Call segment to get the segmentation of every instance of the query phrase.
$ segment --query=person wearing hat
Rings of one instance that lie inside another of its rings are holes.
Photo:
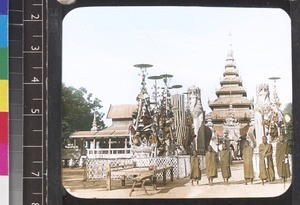
[[[242,154],[244,166],[244,174],[245,182],[246,186],[249,180],[250,181],[252,185],[253,183],[254,176],[253,163],[253,147],[251,147],[249,142],[247,139],[243,149]]]
[[[222,144],[222,149],[220,153],[220,164],[222,176],[224,180],[224,184],[228,185],[228,180],[231,176],[230,164],[231,160],[231,156],[230,152],[227,148],[225,143]]]
[[[209,182],[210,187],[211,186],[213,182],[213,178],[217,178],[218,177],[217,172],[217,154],[215,153],[210,145],[208,145],[207,151],[205,155],[206,170],[206,174]]]
[[[280,136],[279,137],[279,141],[276,146],[276,162],[278,175],[282,180],[283,182],[287,181],[285,180],[290,177],[290,173],[288,157],[288,146],[283,135],[282,135]]]
[[[195,150],[193,150],[193,154],[191,158],[191,170],[190,177],[192,185],[194,185],[193,183],[195,179],[197,182],[197,184],[199,184],[199,180],[201,180],[201,176],[200,161],[199,157],[197,155],[197,151]]]
[[[272,145],[267,143],[267,137],[265,136],[262,137],[262,142],[259,146],[259,177],[262,181],[263,186],[265,181],[273,182],[275,179],[275,175],[273,161],[272,155],[273,149]]]

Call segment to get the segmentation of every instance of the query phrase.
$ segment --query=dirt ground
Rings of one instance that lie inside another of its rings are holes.
[[[195,182],[193,187],[189,178],[177,179],[175,178],[172,183],[168,177],[167,180],[167,184],[163,185],[161,180],[157,180],[157,189],[154,191],[150,180],[145,183],[148,195],[141,189],[141,185],[137,185],[131,197],[129,195],[133,182],[130,180],[126,180],[126,185],[122,187],[120,180],[112,180],[112,190],[108,191],[106,189],[106,180],[92,181],[83,181],[83,169],[77,168],[63,168],[63,184],[67,191],[74,196],[81,198],[218,198],[237,198],[241,197],[245,198],[250,197],[274,197],[282,194],[287,190],[291,183],[291,179],[288,179],[284,185],[277,176],[275,182],[266,183],[262,186],[260,179],[256,178],[254,179],[254,183],[246,185],[244,179],[243,166],[242,161],[235,161],[231,167],[232,176],[229,180],[229,185],[224,185],[222,176],[220,170],[218,170],[218,178],[215,178],[212,186],[209,186],[205,173],[202,174],[202,178],[198,186]]]

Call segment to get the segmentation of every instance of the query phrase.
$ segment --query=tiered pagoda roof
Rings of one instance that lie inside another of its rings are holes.
[[[221,136],[223,135],[223,123],[228,116],[230,106],[234,110],[235,116],[240,123],[242,130],[248,123],[252,115],[251,104],[252,106],[252,101],[247,98],[247,93],[243,85],[233,57],[232,45],[230,43],[230,47],[228,51],[226,60],[225,67],[223,74],[223,78],[219,81],[221,86],[216,92],[217,99],[209,102],[209,106],[212,111],[210,114],[213,125],[214,123],[214,128],[218,135]]]

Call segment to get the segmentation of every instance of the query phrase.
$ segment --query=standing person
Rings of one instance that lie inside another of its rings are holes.
[[[222,175],[224,180],[224,184],[228,185],[228,180],[231,176],[231,172],[230,167],[231,156],[230,152],[227,148],[225,143],[223,143],[222,146],[222,151],[220,153],[220,163]]]
[[[209,182],[210,187],[211,186],[213,182],[213,178],[217,178],[217,154],[215,153],[210,145],[208,145],[208,150],[205,155],[206,170],[206,174]]]
[[[248,180],[253,184],[254,175],[253,164],[253,147],[251,147],[248,140],[247,139],[243,149],[242,154],[244,165],[244,177],[247,185]]]
[[[273,161],[272,155],[273,149],[272,145],[267,143],[267,137],[265,136],[262,137],[262,142],[259,146],[259,171],[260,169],[259,177],[262,181],[263,186],[264,185],[264,181],[268,181],[271,182],[275,180],[275,175]]]
[[[194,185],[193,183],[195,179],[197,182],[197,184],[199,184],[199,180],[201,180],[201,176],[200,161],[199,157],[197,155],[197,151],[195,150],[193,150],[193,156],[191,158],[191,172],[190,177],[192,185]]]
[[[283,135],[279,136],[279,141],[276,146],[276,160],[278,176],[285,182],[287,178],[291,177],[290,176],[290,172],[288,158],[288,146]]]

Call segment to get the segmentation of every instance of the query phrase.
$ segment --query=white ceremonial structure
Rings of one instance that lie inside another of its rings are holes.
[[[268,84],[261,84],[256,86],[256,101],[254,107],[254,118],[256,142],[256,148],[258,149],[259,144],[263,143],[262,142],[262,136],[266,135],[266,131],[264,126],[263,125],[263,121],[265,122],[271,110],[271,104],[269,86]]]
[[[275,81],[281,79],[278,77],[271,77],[270,80],[274,80],[273,92],[272,96],[268,84],[261,84],[257,85],[256,90],[256,101],[254,105],[254,123],[250,127],[248,131],[248,136],[252,139],[254,135],[256,141],[253,143],[254,151],[254,156],[253,160],[254,164],[254,170],[257,175],[259,172],[259,163],[258,148],[262,141],[262,137],[266,136],[268,140],[267,141],[272,144],[273,148],[273,158],[274,166],[276,167],[275,153],[276,151],[276,144],[280,135],[286,135],[286,123],[289,122],[285,119],[289,119],[289,116],[285,117],[282,112],[280,108],[281,103],[280,103],[276,88],[276,83]],[[275,172],[277,171],[275,168]]]
[[[190,111],[191,117],[192,115],[193,123],[194,133],[196,136],[194,140],[196,150],[198,147],[197,142],[198,137],[198,133],[199,129],[201,126],[203,119],[201,114],[203,113],[203,109],[201,101],[201,93],[200,88],[197,87],[193,85],[188,90],[188,106]]]

